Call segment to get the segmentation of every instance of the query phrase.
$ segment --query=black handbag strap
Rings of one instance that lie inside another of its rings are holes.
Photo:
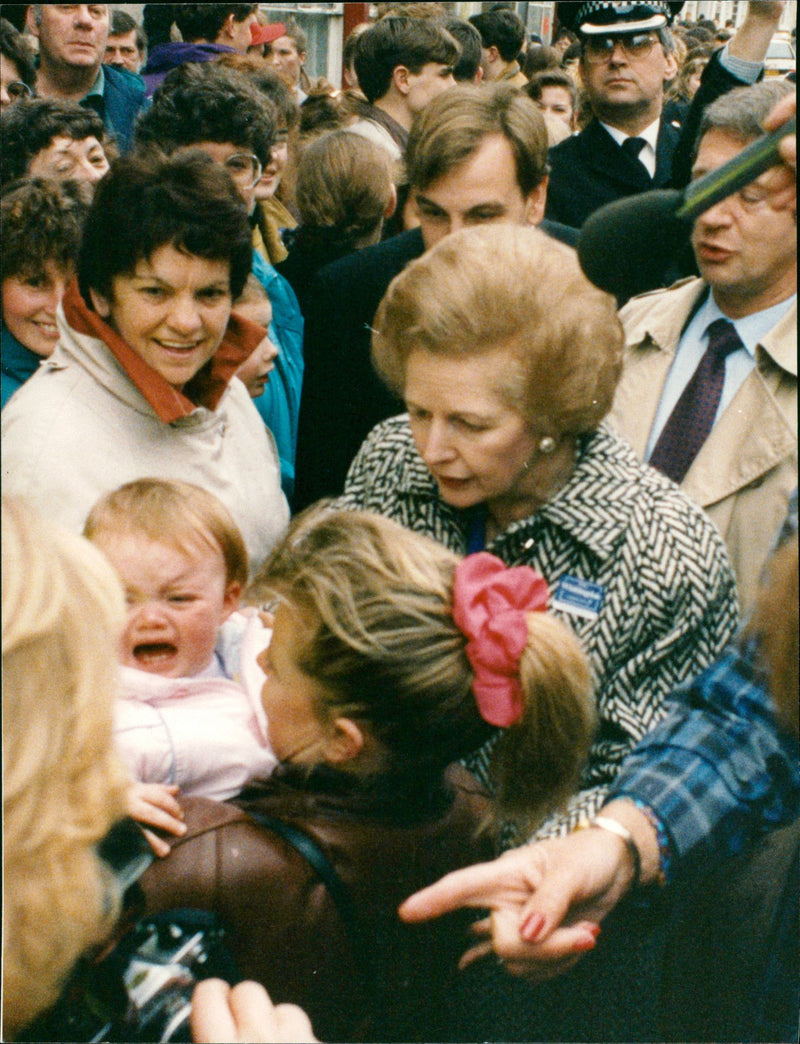
[[[372,1003],[377,998],[375,968],[373,957],[374,942],[365,931],[357,915],[356,905],[350,892],[330,861],[316,841],[299,828],[283,821],[251,809],[247,809],[247,815],[288,842],[303,856],[326,887],[331,897],[350,938],[354,959],[367,989],[367,995]]]

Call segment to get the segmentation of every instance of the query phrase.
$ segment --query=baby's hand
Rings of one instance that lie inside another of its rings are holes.
[[[274,612],[272,607],[276,603],[271,603],[269,608],[262,606],[263,607],[250,606],[240,607],[239,612],[243,615],[249,618],[256,616],[259,618],[266,629],[271,630],[274,626]]]
[[[179,789],[178,785],[133,782],[129,788],[128,795],[128,811],[130,816],[141,823],[156,827],[176,836],[182,836],[186,831],[182,808],[176,799]],[[146,828],[144,832],[155,854],[161,858],[170,853],[170,844]]]

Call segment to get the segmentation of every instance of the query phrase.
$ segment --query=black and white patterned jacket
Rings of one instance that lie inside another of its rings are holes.
[[[486,547],[509,565],[529,564],[549,581],[552,602],[563,577],[575,578],[579,589],[587,581],[602,588],[602,604],[597,615],[579,615],[577,608],[554,608],[554,614],[572,626],[590,657],[594,673],[600,724],[584,775],[582,791],[573,798],[565,815],[549,819],[536,835],[562,833],[598,809],[626,754],[664,715],[671,691],[714,661],[735,632],[738,616],[734,577],[722,539],[709,519],[676,485],[637,459],[631,448],[603,425],[598,431],[581,437],[575,469],[566,485],[535,514],[510,526]],[[467,514],[444,503],[413,442],[406,414],[379,424],[366,439],[351,466],[339,507],[374,511],[433,537],[462,555],[467,549]],[[484,780],[489,758],[485,752],[470,765]]]

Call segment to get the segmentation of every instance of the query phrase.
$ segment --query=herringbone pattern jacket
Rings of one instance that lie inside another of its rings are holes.
[[[550,818],[537,834],[562,833],[599,808],[627,752],[665,715],[671,691],[715,661],[736,630],[738,616],[734,578],[723,540],[705,514],[673,483],[637,459],[630,447],[604,427],[581,438],[575,469],[567,484],[537,513],[512,525],[486,547],[509,565],[530,564],[548,580],[552,598],[566,576],[602,587],[602,604],[595,616],[579,608],[555,608],[554,613],[572,627],[591,659],[600,724],[579,793],[571,801],[566,814]],[[351,467],[339,507],[375,511],[434,538],[461,554],[466,552],[468,515],[445,504],[415,447],[405,414],[378,425],[368,436]],[[487,783],[488,751],[486,747],[469,766]]]

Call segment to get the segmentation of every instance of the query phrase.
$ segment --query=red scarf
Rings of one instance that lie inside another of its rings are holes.
[[[154,369],[140,357],[100,315],[89,308],[80,293],[76,279],[72,280],[63,299],[64,314],[70,327],[78,333],[100,339],[112,353],[126,374],[164,424],[168,424],[191,413],[198,405],[214,410],[219,403],[230,381],[240,366],[264,338],[265,332],[262,327],[232,313],[225,334],[215,354],[186,385],[183,391],[176,390]]]

